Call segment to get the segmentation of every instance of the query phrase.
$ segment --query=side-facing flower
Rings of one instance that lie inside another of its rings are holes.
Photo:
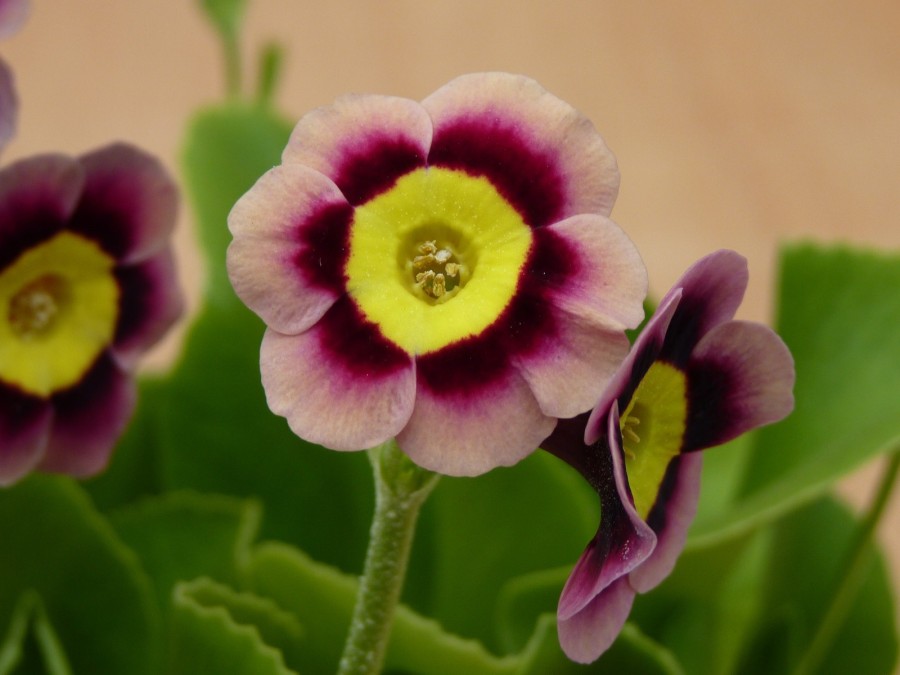
[[[596,659],[614,642],[629,613],[636,593],[651,590],[670,573],[683,546],[698,503],[702,455],[697,451],[719,445],[755,427],[783,419],[793,408],[794,361],[785,345],[771,329],[760,324],[732,320],[744,294],[748,278],[745,258],[723,249],[696,262],[665,296],[592,412],[562,423],[541,446],[569,463],[583,475],[599,493],[602,517],[597,533],[577,563],[561,594],[558,610],[558,628],[561,645],[571,659],[587,663]]]
[[[46,154],[18,161],[0,172],[0,485],[9,485],[33,469],[87,476],[102,469],[134,406],[135,390],[131,373],[138,357],[162,335],[182,311],[168,239],[176,216],[177,191],[158,161],[131,146],[115,144],[77,158]]]
[[[632,243],[608,217],[619,183],[613,156],[588,120],[528,78],[501,73],[460,76],[421,102],[386,96],[347,96],[300,119],[278,166],[267,173],[237,202],[228,219],[234,238],[228,253],[229,274],[238,296],[268,324],[261,351],[262,378],[270,409],[286,418],[297,435],[337,450],[360,450],[393,439],[420,466],[446,474],[473,475],[521,460],[551,432],[558,417],[570,417],[590,407],[627,351],[623,330],[640,321],[647,274]]]

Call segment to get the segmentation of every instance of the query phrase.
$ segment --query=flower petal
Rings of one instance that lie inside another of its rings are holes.
[[[558,632],[560,644],[564,652],[571,660],[581,663],[590,663],[598,659],[615,641],[629,616],[636,592],[628,585],[628,579],[623,577],[614,582],[601,593],[594,597],[590,604],[569,618],[558,620]]]
[[[61,230],[74,208],[83,185],[83,172],[78,162],[66,156],[49,154],[32,157],[15,162],[0,172],[0,270],[4,269],[24,251],[50,238]]]
[[[647,523],[657,535],[657,546],[651,555],[629,575],[630,584],[638,593],[643,593],[655,587],[670,574],[684,546],[689,528],[695,516],[699,497],[703,454],[693,453],[678,456],[672,460],[664,477],[657,500],[648,515]]]
[[[40,461],[43,455],[52,419],[52,407],[44,400],[23,394],[17,390],[0,383],[0,487],[11,485],[34,468]]]
[[[470,74],[455,78],[422,102],[434,121],[435,130],[428,164],[463,169],[472,174],[487,176],[500,192],[517,207],[527,223],[533,227],[540,227],[579,213],[609,214],[618,191],[619,177],[615,158],[591,122],[568,104],[549,93],[535,81],[527,77],[496,72]]]
[[[601,522],[596,536],[579,561],[562,592],[558,612],[560,620],[568,619],[584,609],[606,588],[638,567],[652,554],[657,543],[656,535],[635,511],[627,481],[618,430],[618,407],[614,402],[608,418],[608,437],[606,442],[600,441],[589,449],[594,462],[592,484],[599,494],[601,502]]]
[[[86,175],[84,191],[69,225],[70,229],[96,241],[105,251],[124,264],[142,260],[154,254],[167,244],[176,220],[178,200],[177,188],[159,161],[151,155],[133,146],[122,143],[115,143],[82,156],[80,160]]]
[[[52,402],[55,413],[52,429],[46,452],[39,466],[40,470],[64,473],[78,477],[90,476],[100,471],[105,467],[113,447],[129,421],[136,401],[136,387],[133,379],[121,371],[109,354],[102,356],[79,384],[54,396]]]
[[[30,12],[30,3],[26,0],[0,0],[0,39],[4,39],[12,35],[19,30],[22,25],[26,20]]]
[[[450,381],[447,391],[436,388],[434,372],[420,379],[416,394],[415,407],[407,425],[397,437],[398,446],[419,466],[447,475],[460,476],[476,476],[497,467],[513,465],[532,452],[552,430],[555,420],[543,414],[529,386],[513,368],[508,368],[493,374],[488,382],[462,391]],[[448,380],[453,380],[454,373],[446,372]]]
[[[732,250],[720,250],[704,257],[692,265],[676,283],[669,294],[681,288],[681,298],[677,311],[671,320],[663,349],[659,357],[683,367],[700,338],[716,326],[732,319],[743,298],[748,283],[749,275],[746,259]]]
[[[629,343],[622,331],[595,325],[578,316],[556,309],[553,324],[555,330],[550,334],[542,334],[541,344],[527,352],[512,355],[513,362],[527,381],[545,415],[566,418],[575,416],[591,407],[603,391],[617,367],[628,351]]]
[[[227,264],[232,285],[241,300],[273,330],[286,334],[298,334],[317,322],[344,291],[344,267],[348,245],[348,228],[354,213],[334,183],[320,173],[299,165],[282,165],[269,171],[258,180],[255,186],[238,200],[227,219],[234,238],[228,249]]]
[[[18,101],[16,96],[12,73],[0,58],[0,150],[2,150],[13,136],[16,128],[18,111]]]
[[[321,107],[306,114],[297,124],[282,157],[283,164],[303,164],[320,172],[334,181],[352,205],[357,205],[367,201],[392,185],[397,178],[416,168],[424,166],[432,135],[432,122],[421,105],[409,99],[374,95],[349,95],[337,99],[332,105]]]
[[[138,357],[161,338],[182,313],[183,299],[177,282],[174,258],[168,249],[138,265],[120,268],[115,271],[115,276],[120,289],[119,304],[119,316],[112,349],[119,363],[127,369],[131,368]]]
[[[268,404],[273,412],[286,418],[292,430],[302,438],[335,450],[355,450],[374,447],[397,435],[411,416],[415,395],[415,367],[412,359],[379,336],[375,328],[353,315],[349,300],[343,300],[330,310],[321,321],[306,332],[293,336],[286,336],[269,329],[264,336],[261,351],[261,371]]]
[[[605,217],[593,215],[578,215],[535,232],[535,246],[538,253],[532,267],[546,293],[569,312],[618,329],[636,327],[644,317],[642,303],[647,294],[648,282],[646,269],[634,244],[617,224]],[[544,255],[556,259],[552,265],[544,264],[541,259]],[[565,272],[560,272],[560,258],[565,264]]]
[[[698,450],[722,444],[758,426],[775,422],[787,416],[793,408],[793,386],[795,378],[792,356],[778,335],[768,327],[751,322],[733,321],[718,326],[704,336],[695,349],[687,369],[690,406],[684,451]]]

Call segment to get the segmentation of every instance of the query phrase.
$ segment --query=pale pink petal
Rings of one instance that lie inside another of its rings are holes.
[[[618,191],[619,179],[615,158],[590,121],[571,106],[548,92],[532,79],[522,76],[494,72],[463,75],[440,88],[422,102],[434,121],[434,138],[429,156],[429,164],[455,167],[487,176],[507,198],[515,204],[530,225],[540,227],[579,213],[609,214]]]
[[[579,316],[556,310],[553,333],[545,337],[537,347],[526,352],[512,355],[512,360],[531,388],[544,414],[553,417],[573,417],[587,410],[596,402],[618,366],[628,352],[629,344],[624,332],[592,323]]]
[[[75,212],[70,221],[68,228],[96,241],[102,248],[121,263],[133,263],[154,255],[167,245],[176,221],[178,202],[178,191],[174,182],[157,158],[136,147],[123,143],[115,143],[82,156],[79,160],[85,172],[85,185]]]
[[[30,12],[30,3],[26,0],[0,0],[0,39],[4,39],[14,34],[19,30],[26,20]]]
[[[136,400],[136,391],[134,379],[123,373],[108,354],[104,354],[77,385],[53,396],[54,419],[46,453],[39,467],[43,471],[64,473],[78,477],[84,477],[96,474],[106,466],[109,456],[131,417]]]
[[[404,429],[397,437],[398,446],[418,465],[445,475],[462,476],[476,476],[497,467],[513,465],[532,452],[553,429],[556,420],[542,412],[527,382],[511,367],[483,386],[466,391],[439,392],[429,387],[420,380],[413,413]]]
[[[354,340],[352,335],[345,337],[349,352],[340,349],[331,338],[336,337],[332,325],[324,321],[296,336],[286,336],[269,329],[264,336],[261,349],[261,374],[269,407],[273,412],[286,418],[291,428],[299,437],[335,450],[357,450],[374,447],[396,436],[411,417],[415,396],[415,368],[413,360],[401,353],[386,352],[362,339]]]
[[[629,616],[635,595],[626,578],[622,577],[610,585],[579,612],[566,619],[558,619],[558,633],[561,646],[564,652],[571,660],[581,663],[590,663],[598,659],[615,641]]]
[[[397,178],[416,168],[424,166],[432,134],[431,120],[419,103],[408,99],[376,95],[348,95],[338,99],[331,105],[318,108],[304,115],[297,124],[283,153],[283,164],[303,164],[333,179],[351,204],[356,205],[363,203],[392,185]]]
[[[699,499],[703,454],[699,453],[682,454],[671,461],[655,504],[648,515],[648,523],[657,535],[657,545],[651,556],[629,574],[629,582],[636,592],[643,593],[652,589],[670,574],[684,547],[689,527],[695,516]]]
[[[592,215],[579,215],[551,225],[547,229],[566,243],[567,264],[571,271],[564,275],[556,275],[545,280],[545,287],[555,303],[572,313],[615,328],[635,328],[644,317],[643,303],[648,287],[647,271],[634,244],[617,224],[605,217]]]
[[[304,166],[286,164],[272,169],[261,177],[253,188],[238,200],[228,217],[228,224],[234,237],[227,254],[227,267],[232,284],[238,296],[274,330],[288,335],[302,332],[318,321],[344,291],[343,270],[348,243],[347,239],[352,210],[334,183],[323,175]]]

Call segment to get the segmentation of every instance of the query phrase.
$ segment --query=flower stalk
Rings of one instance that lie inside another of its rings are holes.
[[[338,675],[373,675],[381,672],[395,611],[403,586],[416,523],[421,506],[437,482],[438,475],[416,466],[392,440],[369,451],[376,486],[376,502],[366,559],[348,635],[338,669]]]
[[[851,609],[868,571],[874,549],[872,545],[876,530],[888,503],[900,473],[900,447],[896,447],[890,456],[875,497],[859,525],[842,571],[834,594],[799,664],[794,671],[794,675],[810,675],[818,671]]]

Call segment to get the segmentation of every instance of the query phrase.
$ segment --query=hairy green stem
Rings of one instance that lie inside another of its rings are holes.
[[[876,528],[886,507],[900,471],[900,448],[896,448],[891,455],[877,492],[867,512],[860,523],[842,571],[842,575],[829,605],[821,619],[810,643],[794,671],[794,675],[811,675],[818,671],[830,648],[833,640],[843,625],[851,609],[868,570],[873,550],[873,540]]]
[[[417,466],[399,449],[393,440],[370,451],[376,485],[376,503],[365,564],[359,587],[355,608],[343,654],[339,664],[338,675],[375,675],[381,672],[395,611],[402,590],[416,523],[421,506],[436,483],[438,476]]]

